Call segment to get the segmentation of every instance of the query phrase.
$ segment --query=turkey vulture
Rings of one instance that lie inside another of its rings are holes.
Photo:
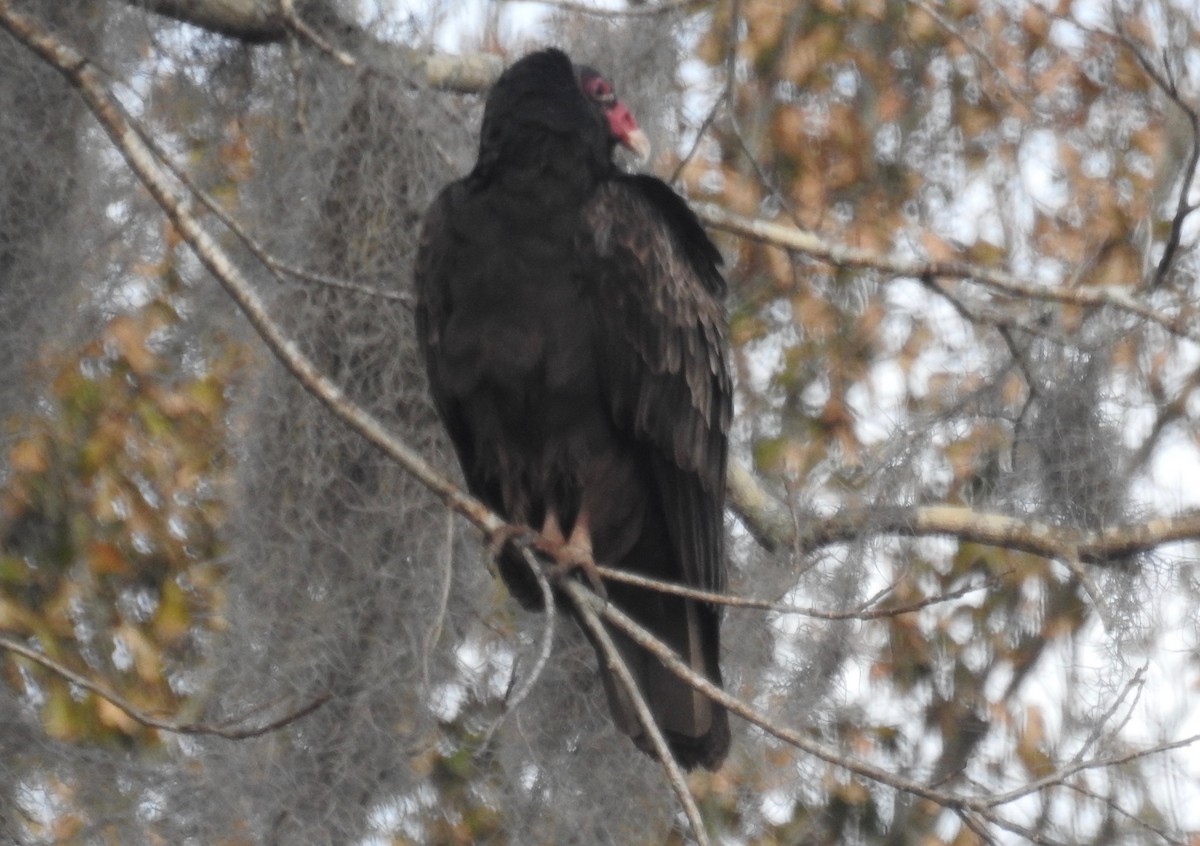
[[[415,268],[417,329],[437,410],[453,443],[470,491],[509,521],[536,528],[564,554],[559,560],[585,567],[592,562],[711,591],[724,590],[723,507],[731,394],[720,256],[683,200],[658,178],[622,173],[611,158],[618,143],[645,155],[646,138],[604,77],[553,48],[522,57],[501,76],[486,100],[477,162],[468,176],[445,187],[426,214]],[[718,768],[730,744],[728,714],[619,632],[612,633],[679,763]],[[672,647],[694,670],[719,685],[719,607],[608,581],[607,598]],[[652,751],[629,699],[600,656],[600,671],[615,724],[644,751]],[[539,607],[541,593],[518,553],[509,546],[501,550],[498,567],[511,592],[527,607]]]

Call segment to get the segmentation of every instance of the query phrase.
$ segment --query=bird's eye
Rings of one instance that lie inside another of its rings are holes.
[[[588,94],[594,99],[601,102],[613,98],[613,91],[609,83],[603,78],[597,77],[588,81],[586,88]]]

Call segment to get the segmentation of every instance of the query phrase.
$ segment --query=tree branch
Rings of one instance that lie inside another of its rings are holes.
[[[481,742],[477,754],[481,754],[490,745],[491,739],[513,710],[519,706],[529,694],[540,678],[551,657],[558,610],[547,576],[527,545],[520,548],[523,558],[538,585],[541,595],[545,616],[539,653],[533,668],[511,695],[506,691],[503,714],[492,723]],[[510,681],[510,692],[513,685]],[[514,680],[516,670],[514,665]]]
[[[935,505],[904,507],[872,507],[848,509],[830,516],[803,514],[794,522],[785,504],[767,490],[744,465],[731,461],[727,481],[731,508],[742,518],[752,535],[768,550],[793,547],[802,555],[833,544],[851,541],[865,536],[889,534],[912,537],[950,536],[983,544],[1033,553],[1048,558],[1067,560],[1076,556],[1081,564],[1104,565],[1175,542],[1200,539],[1200,511],[1189,511],[1175,516],[1154,518],[1141,523],[1110,526],[1100,530],[1081,530],[1067,526],[1057,526],[1022,517],[981,511],[965,506]]]
[[[360,60],[335,44],[327,33],[334,32],[354,53],[369,49],[373,56],[385,57],[381,63],[392,68],[403,67],[406,74],[419,76],[430,87],[463,93],[478,93],[487,89],[498,77],[504,65],[501,57],[484,53],[465,55],[424,52],[395,44],[378,42],[362,29],[340,17],[325,0],[123,0],[126,4],[253,45],[283,43],[293,36],[344,66],[360,66]],[[374,64],[370,63],[374,70],[384,70]]]
[[[477,500],[463,493],[453,482],[404,442],[392,435],[378,419],[351,401],[337,384],[324,375],[269,314],[264,302],[244,275],[191,211],[190,203],[178,193],[169,174],[104,85],[98,69],[88,59],[41,28],[34,20],[13,10],[10,0],[0,0],[0,24],[58,71],[81,93],[83,99],[126,161],[199,259],[237,304],[277,360],[314,396],[422,483],[454,511],[465,517],[491,537],[507,524]]]
[[[612,604],[603,602],[578,582],[567,581],[562,586],[573,602],[590,605],[602,618],[653,654],[674,674],[731,712],[758,726],[770,734],[816,758],[870,780],[930,801],[954,811],[972,811],[997,826],[1012,830],[1013,823],[998,816],[995,809],[1031,794],[1065,783],[1072,776],[1084,771],[1119,766],[1131,761],[1200,743],[1200,734],[1105,758],[1076,762],[1043,778],[1037,779],[1008,792],[973,796],[964,796],[940,790],[933,786],[897,775],[867,762],[843,754],[788,728],[780,727],[752,706],[716,686],[690,668],[669,648]]]
[[[503,519],[461,490],[374,417],[356,405],[303,354],[268,313],[258,293],[194,215],[188,201],[104,85],[98,69],[84,57],[40,28],[33,20],[14,11],[10,0],[0,0],[0,24],[66,77],[79,92],[117,148],[196,255],[240,307],[273,354],[312,395],[491,539],[502,535],[507,526]],[[923,507],[851,512],[811,522],[793,533],[800,550],[861,536],[864,529],[914,535],[945,534],[1056,557],[1072,551],[1080,561],[1103,562],[1175,540],[1200,537],[1200,513],[1151,520],[1141,525],[1086,532],[952,506]],[[564,580],[561,588],[587,619],[586,609],[628,634],[677,675],[721,705],[809,755],[860,776],[955,810],[967,809],[1005,828],[1008,824],[993,813],[994,808],[1063,781],[1084,769],[1113,766],[1141,757],[1196,743],[1200,737],[1192,737],[1112,758],[1081,762],[1005,794],[974,797],[956,795],[846,756],[791,729],[779,727],[755,709],[696,674],[668,649],[611,604],[603,603],[574,580]],[[1160,323],[1168,318],[1147,316],[1125,291],[1106,289],[1039,291],[1038,297],[1079,304],[1114,305]],[[974,278],[995,275],[966,265],[914,265],[887,258],[891,272],[919,277],[926,273]],[[149,716],[147,724],[172,730],[230,735],[229,730],[211,726],[185,728]],[[807,237],[810,247],[826,249],[830,260],[839,261],[817,237],[786,227],[775,227],[792,238]],[[647,727],[669,773],[672,762],[651,718]],[[866,252],[836,248],[846,262],[881,266],[865,260]],[[1001,274],[983,283],[1015,294],[1009,279]],[[84,677],[63,676],[94,692],[100,686]],[[16,643],[18,653],[42,663],[45,657]],[[618,660],[613,669],[627,686],[631,681]],[[722,211],[720,217],[741,225],[745,221]],[[677,765],[671,783],[678,789],[680,778]],[[704,216],[711,224],[717,213],[708,208]],[[278,721],[253,731],[259,733],[282,724]],[[750,220],[754,227],[776,225]],[[680,801],[688,803],[686,784]],[[320,700],[298,714],[320,706]]]
[[[1188,201],[1200,162],[1200,111],[1185,101],[1167,67],[1167,75],[1162,74],[1145,55],[1135,41],[1126,34],[1120,33],[1117,37],[1133,55],[1143,70],[1164,94],[1182,113],[1187,123],[1191,143],[1187,161],[1180,176],[1181,184],[1169,233],[1158,264],[1148,286],[1150,290],[1158,289],[1167,278],[1176,259],[1181,244],[1184,222],[1197,208]]]
[[[211,735],[233,740],[248,739],[272,732],[304,717],[318,709],[333,697],[330,693],[324,693],[300,708],[262,725],[246,728],[231,728],[227,725],[215,725],[203,723],[185,723],[153,716],[145,712],[107,686],[88,677],[4,634],[0,634],[0,648],[39,664],[62,678],[92,693],[116,707],[137,723],[146,727],[183,735]]]
[[[384,289],[354,281],[319,273],[292,265],[278,258],[270,252],[246,230],[244,226],[213,197],[199,186],[182,167],[172,160],[162,147],[140,124],[134,123],[133,127],[143,141],[167,170],[187,189],[193,197],[219,220],[279,282],[284,283],[287,276],[332,289],[341,290],[399,303],[407,307],[412,307],[412,296],[407,292]]]
[[[566,11],[595,16],[612,18],[629,17],[650,17],[697,10],[710,4],[710,0],[665,0],[655,3],[610,8],[590,5],[586,3],[569,0],[506,0],[510,2],[532,2]]]
[[[628,667],[622,658],[607,629],[600,621],[597,615],[596,605],[608,605],[580,583],[571,579],[562,579],[560,586],[578,613],[578,618],[600,647],[602,659],[617,678],[628,694],[642,728],[646,731],[656,755],[666,771],[673,790],[681,804],[699,844],[708,846],[709,842],[702,818],[679,765],[671,753],[664,737]],[[664,650],[671,651],[660,643]]]
[[[563,582],[562,589],[578,605],[588,604],[607,622],[623,632],[657,658],[674,674],[731,712],[760,727],[770,734],[812,756],[863,777],[949,808],[974,807],[977,800],[957,796],[889,772],[872,764],[848,757],[796,731],[778,725],[752,706],[721,689],[690,668],[669,648],[611,603],[606,603],[586,590],[582,584],[570,580]]]
[[[767,611],[782,614],[793,614],[826,621],[839,621],[854,620],[861,621],[886,619],[921,610],[932,605],[955,600],[975,591],[988,589],[994,582],[989,580],[925,598],[900,606],[868,608],[846,611],[830,611],[775,602],[769,600],[723,594],[700,590],[675,583],[650,578],[626,571],[618,570],[604,566],[597,566],[597,571],[605,580],[633,585],[647,589],[726,607]]]
[[[184,0],[125,0],[126,4],[252,44],[282,42],[288,35],[288,29],[281,4],[276,0]]]
[[[712,227],[813,257],[841,267],[859,267],[879,270],[893,277],[915,278],[955,278],[982,285],[992,290],[1022,299],[1046,301],[1089,308],[1110,307],[1154,323],[1177,336],[1200,342],[1200,328],[1189,312],[1171,315],[1158,311],[1135,298],[1125,286],[1053,287],[1030,284],[1004,272],[962,261],[931,261],[877,253],[827,241],[815,233],[792,226],[738,214],[711,203],[696,203],[692,205],[700,219]]]
[[[853,509],[828,517],[804,521],[798,544],[802,551],[809,551],[835,543],[849,541],[870,533],[919,537],[945,535],[983,544],[1028,552],[1049,558],[1062,559],[1077,555],[1080,562],[1090,564],[1107,564],[1175,542],[1200,539],[1200,511],[1190,511],[1176,516],[1155,518],[1138,524],[1112,526],[1099,530],[1080,530],[1072,527],[1056,526],[1020,517],[977,511],[966,506],[934,505],[930,506]]]
[[[447,507],[466,518],[490,538],[503,538],[509,528],[505,521],[477,500],[464,493],[405,443],[394,436],[373,416],[349,400],[337,385],[323,375],[274,321],[250,283],[192,213],[186,199],[178,194],[168,174],[127,116],[106,89],[95,66],[83,56],[39,27],[33,19],[13,11],[10,0],[0,0],[0,24],[67,78],[77,89],[132,170],[140,179],[196,255],[239,306],[272,353],[301,385],[334,413],[443,500]],[[708,844],[701,818],[681,773],[629,672],[601,626],[597,638],[604,645],[610,667],[631,693],[631,698],[700,843]],[[581,619],[595,624],[595,617],[580,603]],[[569,595],[579,599],[573,588],[585,589],[571,581],[566,586]]]

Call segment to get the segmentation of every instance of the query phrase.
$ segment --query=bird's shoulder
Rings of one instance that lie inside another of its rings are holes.
[[[653,176],[642,174],[614,174],[600,184],[584,209],[583,224],[599,252],[606,255],[617,249],[652,250],[658,257],[668,257],[677,267],[681,264],[688,281],[695,282],[710,296],[719,299],[725,295],[725,282],[720,270],[722,258],[687,202],[668,184]]]

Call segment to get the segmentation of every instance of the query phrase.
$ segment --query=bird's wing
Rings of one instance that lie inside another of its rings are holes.
[[[724,487],[732,392],[722,295],[724,284],[716,265],[721,258],[686,205],[667,185],[651,177],[619,177],[603,183],[584,208],[576,256],[577,265],[592,312],[602,388],[616,427],[650,448],[660,500],[679,559],[678,578],[691,585],[718,591],[725,589],[725,571],[722,551]]]
[[[455,272],[453,255],[455,250],[453,230],[450,221],[454,193],[460,190],[459,183],[453,183],[444,189],[427,211],[422,224],[413,276],[416,293],[415,321],[418,341],[425,364],[432,398],[458,456],[469,486],[475,489],[480,481],[470,477],[476,465],[473,453],[473,441],[459,405],[450,397],[442,372],[442,335],[452,304],[449,276]]]

